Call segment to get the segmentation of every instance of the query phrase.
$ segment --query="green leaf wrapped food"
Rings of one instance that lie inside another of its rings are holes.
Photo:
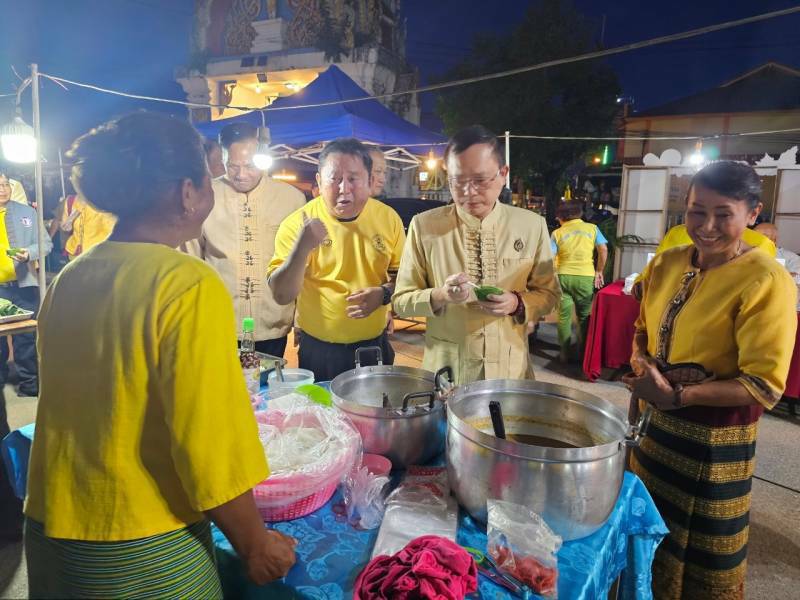
[[[504,293],[504,290],[490,285],[483,285],[475,289],[475,294],[477,298],[481,301],[487,301],[489,295],[500,295]]]

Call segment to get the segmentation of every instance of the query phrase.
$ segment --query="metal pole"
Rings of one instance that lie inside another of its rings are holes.
[[[602,18],[602,22],[600,38],[600,48],[604,48],[604,42],[606,26],[606,14],[603,14]]]
[[[44,240],[47,234],[44,223],[44,204],[43,181],[42,154],[40,119],[39,80],[38,66],[35,62],[31,67],[31,77],[33,112],[33,126],[36,145],[35,180],[36,207],[38,230],[39,266],[38,274],[40,302],[41,307],[46,289],[46,273],[45,258],[43,254]]]
[[[511,186],[511,182],[510,159],[510,131],[505,131],[505,161],[508,168],[508,172],[506,176],[506,185],[510,190]]]
[[[59,168],[60,176],[62,191],[62,199],[66,199],[66,194],[65,181],[63,161],[61,148],[58,149],[59,164]]]

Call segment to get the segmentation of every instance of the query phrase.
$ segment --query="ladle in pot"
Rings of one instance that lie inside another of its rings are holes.
[[[506,440],[506,435],[501,406],[499,401],[493,400],[489,402],[489,410],[493,427],[495,437]]]

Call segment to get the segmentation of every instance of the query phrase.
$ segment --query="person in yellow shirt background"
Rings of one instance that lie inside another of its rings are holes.
[[[69,263],[50,284],[39,316],[40,396],[28,475],[25,534],[29,595],[35,598],[144,597],[221,598],[221,587],[215,564],[209,519],[219,526],[242,559],[247,575],[259,585],[285,575],[294,562],[294,539],[266,529],[253,500],[252,488],[270,474],[236,351],[236,328],[232,300],[214,268],[173,248],[197,236],[215,202],[200,136],[186,121],[163,114],[140,112],[100,126],[78,140],[68,154],[77,164],[72,178],[87,201],[119,217],[113,235]]]
[[[61,231],[70,234],[63,245],[69,260],[73,260],[79,255],[108,238],[112,231],[116,222],[116,217],[109,213],[98,210],[79,195],[72,197],[68,196],[64,204],[59,226]]]
[[[604,284],[603,274],[608,256],[608,242],[596,225],[582,221],[582,206],[578,201],[562,202],[557,208],[556,215],[560,225],[551,235],[551,245],[562,293],[559,304],[558,337],[560,345],[560,361],[566,364],[570,355],[572,332],[573,308],[577,317],[579,325],[578,338],[579,353],[582,353],[595,289],[601,288]],[[597,264],[595,267],[594,256],[595,248],[597,252]]]
[[[278,304],[288,304],[297,299],[296,325],[301,329],[299,348],[299,366],[313,371],[317,380],[329,380],[341,373],[355,367],[354,353],[358,347],[377,346],[382,350],[384,364],[393,364],[394,353],[388,340],[387,316],[405,239],[402,221],[393,209],[370,196],[372,159],[367,148],[354,138],[332,140],[320,153],[317,177],[321,195],[287,217],[280,226],[275,241],[275,253],[267,269],[268,283]]]
[[[692,245],[693,242],[688,232],[685,224],[680,224],[669,229],[656,250],[656,255],[668,249],[681,246]],[[742,234],[742,241],[752,247],[761,249],[774,258],[777,251],[775,244],[768,238],[759,232],[746,227]]]
[[[19,181],[12,179],[8,179],[11,187],[11,201],[12,201],[27,205],[28,204],[27,195],[23,184]]]

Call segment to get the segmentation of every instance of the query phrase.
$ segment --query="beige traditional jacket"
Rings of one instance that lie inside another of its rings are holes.
[[[448,365],[454,370],[456,383],[462,384],[482,379],[533,378],[526,333],[527,321],[536,321],[555,306],[561,293],[554,269],[549,237],[544,219],[530,211],[498,203],[483,222],[452,204],[414,216],[410,226],[393,299],[393,307],[398,316],[423,316],[427,318],[427,327],[423,368],[432,371]],[[447,276],[466,272],[474,283],[494,285],[503,289],[520,293],[525,306],[525,317],[495,317],[481,309],[474,296],[465,304],[449,304],[434,314],[431,304],[431,289],[444,285]]]
[[[216,205],[203,225],[201,237],[187,244],[187,252],[201,258],[217,270],[233,298],[238,324],[245,317],[253,317],[255,322],[255,340],[266,340],[278,338],[287,334],[293,323],[295,304],[281,306],[276,303],[266,282],[266,271],[275,249],[274,242],[278,228],[284,218],[305,204],[304,194],[292,186],[264,175],[259,185],[247,194],[236,191],[224,176],[212,181]]]

